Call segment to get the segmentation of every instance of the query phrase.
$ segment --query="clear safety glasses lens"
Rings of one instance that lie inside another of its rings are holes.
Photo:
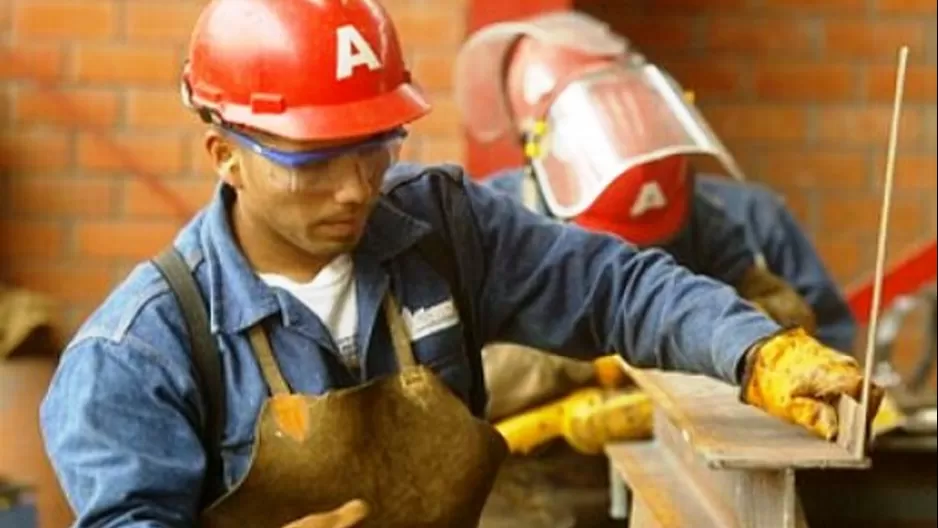
[[[261,144],[255,139],[239,131],[228,129],[227,134],[254,153],[272,162],[269,178],[279,187],[294,191],[319,189],[330,186],[338,179],[349,177],[360,177],[364,175],[370,180],[379,178],[396,161],[407,132],[402,128],[376,135],[362,142],[332,148],[307,151],[286,151]],[[345,166],[341,162],[349,162]]]

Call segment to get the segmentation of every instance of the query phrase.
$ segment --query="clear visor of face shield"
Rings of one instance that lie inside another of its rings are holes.
[[[644,63],[639,65],[618,64],[593,72],[568,84],[553,102],[548,112],[543,130],[529,156],[531,165],[543,191],[547,204],[555,216],[566,220],[581,213],[618,177],[636,166],[670,156],[682,154],[708,155],[717,158],[735,178],[743,178],[727,150],[694,106],[688,102],[678,84],[654,65]]]
[[[229,128],[226,133],[244,147],[276,165],[276,170],[270,170],[269,178],[277,188],[292,191],[306,191],[323,189],[331,187],[337,179],[344,177],[344,171],[336,164],[340,161],[347,160],[355,165],[354,169],[360,174],[378,171],[382,174],[397,161],[402,144],[407,135],[407,131],[402,128],[378,134],[361,142],[323,149],[298,151],[283,150],[264,145],[249,135]]]

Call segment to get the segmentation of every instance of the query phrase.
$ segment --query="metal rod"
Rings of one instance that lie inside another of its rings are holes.
[[[896,79],[894,103],[889,136],[885,173],[884,190],[881,207],[870,319],[868,325],[868,332],[864,362],[864,378],[860,411],[860,415],[855,423],[859,429],[859,455],[865,453],[867,439],[866,433],[875,348],[875,337],[878,324],[888,231],[888,224],[892,195],[899,124],[902,106],[908,50],[908,46],[902,46],[899,51],[899,60]]]

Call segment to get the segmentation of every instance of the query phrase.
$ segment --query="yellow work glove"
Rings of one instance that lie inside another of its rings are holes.
[[[815,315],[809,304],[785,281],[771,272],[757,266],[753,266],[744,274],[735,287],[741,297],[751,302],[761,311],[781,325],[787,327],[801,327],[811,334],[815,333],[816,327]]]
[[[863,377],[862,371],[855,359],[824,346],[810,336],[801,328],[783,331],[750,351],[741,389],[741,397],[744,402],[760,408],[772,415],[800,425],[827,440],[834,439],[838,432],[837,402],[841,395],[848,395],[858,400],[861,396]],[[882,389],[874,385],[871,389],[869,412],[872,417],[877,411],[883,396]]]

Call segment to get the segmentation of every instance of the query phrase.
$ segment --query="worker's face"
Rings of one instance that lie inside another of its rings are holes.
[[[248,229],[265,231],[264,235],[278,237],[311,256],[328,257],[350,251],[359,241],[368,217],[378,196],[383,175],[395,160],[399,146],[399,138],[354,138],[350,140],[327,142],[298,142],[246,130],[227,131],[213,130],[208,133],[207,146],[218,172],[225,182],[238,190],[237,207]]]

